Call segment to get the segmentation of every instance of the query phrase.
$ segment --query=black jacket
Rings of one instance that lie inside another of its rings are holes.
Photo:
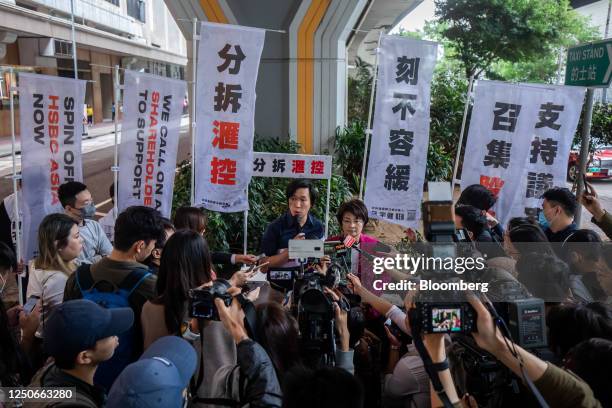
[[[211,398],[196,399],[196,403],[204,403],[206,407],[227,406],[229,402],[242,406],[247,406],[251,408],[261,408],[265,407],[278,408],[282,407],[282,393],[275,369],[268,355],[261,345],[250,339],[245,339],[237,345],[237,366],[224,366],[218,369],[214,376],[212,383],[213,394]]]
[[[54,407],[71,408],[75,407],[93,408],[104,407],[106,402],[106,395],[103,389],[94,385],[90,385],[58,368],[54,363],[46,369],[41,378],[40,387],[74,387],[76,391],[75,399],[69,400],[63,402],[50,404]]]

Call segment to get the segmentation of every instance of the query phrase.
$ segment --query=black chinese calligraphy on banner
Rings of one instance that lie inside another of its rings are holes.
[[[569,119],[567,101],[559,96],[569,87],[549,87],[537,84],[531,86],[491,81],[478,81],[465,152],[461,177],[461,189],[473,184],[482,184],[497,196],[497,202],[492,211],[503,225],[514,216],[526,216],[525,207],[531,214],[543,192],[559,182],[563,183],[571,139],[577,123]],[[583,97],[577,97],[577,101],[581,107]],[[562,179],[556,178],[560,168]],[[576,95],[573,88],[567,95]],[[569,128],[568,136],[560,137]],[[581,87],[577,92],[585,92]]]
[[[430,84],[437,57],[437,43],[410,39],[403,37],[382,35],[378,52],[378,75],[374,123],[365,194],[365,202],[370,212],[370,216],[409,227],[414,227],[418,219],[422,196],[422,187],[424,182],[429,135]]]
[[[567,163],[573,139],[582,108],[585,91],[584,87],[539,85],[533,84],[521,84],[522,86],[541,89],[537,102],[538,106],[533,115],[536,119],[529,148],[529,152],[525,160],[524,169],[520,178],[521,186],[515,198],[510,217],[537,215],[537,209],[541,207],[540,197],[548,189],[554,187],[566,187]]]
[[[255,89],[260,59],[263,47],[265,31],[261,29],[213,23],[202,23],[200,34],[200,42],[197,60],[197,130],[195,148],[195,203],[211,210],[225,212],[240,212],[248,209],[248,200],[246,190],[253,173],[253,141],[254,131]]]

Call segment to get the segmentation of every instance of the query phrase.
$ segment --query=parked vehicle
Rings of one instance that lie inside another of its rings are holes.
[[[588,163],[587,171],[586,175],[588,179],[605,179],[612,178],[612,146],[604,146],[596,149],[594,153],[592,154]],[[575,181],[579,171],[579,151],[571,151],[570,154],[568,164],[567,177],[569,181]]]

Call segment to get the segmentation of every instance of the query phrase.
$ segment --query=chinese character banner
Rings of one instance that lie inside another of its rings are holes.
[[[248,210],[248,201],[246,190],[252,175],[255,93],[259,64],[264,42],[265,30],[224,24],[202,23],[200,34],[200,42],[197,61],[197,130],[195,146],[195,203],[213,211],[232,212]]]
[[[119,160],[120,166],[118,189],[118,205],[119,211],[133,205],[143,205],[157,209],[168,218],[171,212],[176,162],[180,132],[180,123],[186,86],[184,81],[177,80],[126,70],[124,80],[124,115],[122,123],[122,134]]]
[[[420,215],[420,208],[426,168],[429,139],[430,107],[430,86],[437,57],[438,43],[409,39],[403,37],[382,35],[378,51],[378,75],[374,121],[364,200],[372,217],[414,228]]]
[[[529,170],[527,164],[552,166],[557,155],[562,153],[558,138],[552,139],[552,134],[558,130],[560,115],[564,115],[564,107],[555,102],[554,92],[548,88],[539,85],[529,86],[491,81],[479,81],[476,86],[474,106],[472,112],[461,177],[461,188],[474,184],[482,184],[497,196],[497,202],[493,209],[498,220],[505,225],[514,214],[513,207],[518,195],[522,193],[524,197],[529,193],[530,198],[539,197],[548,186],[552,186],[553,180],[550,171],[533,173],[538,167],[533,167]],[[559,166],[564,166],[567,161],[567,151],[565,158],[558,160]],[[568,121],[566,127],[575,129],[575,122],[572,127]],[[528,183],[527,177],[533,178],[533,182]],[[526,192],[529,183],[530,187]]]
[[[306,155],[260,152],[253,153],[253,162],[252,164],[253,176],[264,177],[305,178],[303,179],[329,179],[332,175],[332,157],[324,155]]]
[[[19,73],[20,121],[22,150],[23,206],[24,260],[31,260],[37,250],[37,231],[40,223],[47,214],[62,211],[58,196],[59,185],[69,181],[82,181],[82,161],[81,152],[83,108],[85,96],[85,81],[43,75]]]
[[[527,84],[520,85],[540,89],[537,112],[532,112],[536,115],[533,135],[523,169],[523,173],[520,179],[521,184],[511,210],[510,217],[537,216],[537,210],[541,207],[540,197],[548,189],[555,187],[566,187],[567,163],[573,140],[581,112],[586,88],[570,86],[554,86]]]

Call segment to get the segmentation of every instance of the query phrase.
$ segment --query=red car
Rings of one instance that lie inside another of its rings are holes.
[[[612,178],[612,146],[605,146],[597,149],[592,155],[588,164],[586,176],[590,179],[605,179]],[[579,152],[571,150],[568,165],[567,177],[569,181],[574,181],[579,172],[579,168],[578,164],[579,160]]]

